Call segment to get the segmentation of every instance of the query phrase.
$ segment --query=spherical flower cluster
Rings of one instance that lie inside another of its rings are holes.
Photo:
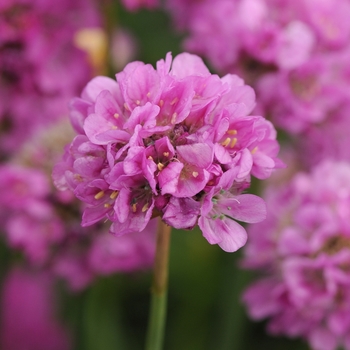
[[[259,62],[274,65],[281,69],[292,69],[307,61],[314,51],[324,52],[331,50],[341,50],[347,46],[350,35],[350,26],[347,16],[350,10],[350,3],[346,0],[340,0],[337,7],[332,6],[332,0],[325,0],[321,2],[314,0],[304,0],[296,2],[292,0],[210,0],[198,1],[168,0],[167,5],[176,22],[180,22],[180,27],[185,28],[190,32],[185,41],[185,48],[199,52],[208,57],[217,69],[226,71],[236,65],[242,54],[245,54]],[[237,40],[229,40],[234,36]]]
[[[310,169],[324,159],[330,158],[336,160],[350,161],[349,142],[350,118],[350,99],[348,104],[339,106],[332,114],[331,118],[323,122],[318,124],[304,132],[301,138],[294,137],[294,145],[296,150],[299,155],[299,161],[305,169]]]
[[[31,272],[25,269],[13,268],[7,275],[2,282],[1,299],[1,316],[0,343],[1,349],[12,350],[26,349],[27,350],[68,350],[73,348],[67,330],[56,318],[55,306],[58,302],[55,298],[52,278],[46,274],[35,272]]]
[[[208,0],[198,1],[168,0],[169,13],[187,34],[184,41],[185,49],[207,58],[214,68],[223,73],[236,72],[256,88],[260,108],[263,114],[270,116],[275,125],[293,133],[300,133],[318,123],[332,119],[334,111],[345,104],[349,105],[350,95],[349,82],[350,60],[350,23],[348,19],[350,14],[350,4],[348,0],[339,0],[336,7],[332,0]]]
[[[77,48],[74,42],[74,34],[82,28],[98,26],[100,21],[99,15],[92,1],[81,0],[71,1],[65,0],[53,2],[37,0],[1,1],[0,8],[0,144],[1,151],[0,156],[7,156],[15,152],[19,145],[37,130],[66,115],[67,101],[78,93],[91,76],[91,70],[85,53]]]
[[[22,253],[28,266],[45,271],[68,282],[70,288],[76,290],[86,287],[96,276],[117,273],[123,273],[150,268],[153,263],[155,248],[155,239],[156,221],[152,220],[142,232],[135,232],[122,237],[115,237],[108,232],[108,225],[100,223],[83,229],[80,224],[82,212],[81,204],[70,191],[59,191],[51,185],[51,178],[52,165],[63,146],[73,134],[67,123],[57,123],[50,129],[45,128],[45,133],[36,135],[33,141],[27,142],[12,162],[0,165],[0,224],[2,232],[9,247]]]
[[[282,70],[264,75],[257,83],[257,89],[262,107],[266,112],[270,114],[276,125],[288,131],[289,133],[303,136],[317,127],[321,124],[338,124],[337,114],[343,110],[350,108],[350,90],[348,82],[350,78],[350,45],[349,48],[340,52],[315,53],[306,62],[291,70]],[[335,153],[336,158],[339,154]]]
[[[336,350],[339,346],[350,350],[350,221],[350,165],[344,162],[324,161],[309,174],[299,173],[281,190],[271,187],[265,196],[269,210],[267,220],[257,228],[249,228],[249,241],[246,245],[244,267],[260,272],[263,277],[245,290],[243,299],[252,318],[259,320],[268,318],[268,329],[270,333],[305,338],[314,350]]]
[[[189,229],[198,224],[209,243],[218,245],[226,251],[235,251],[246,243],[245,229],[235,221],[258,222],[265,218],[265,205],[263,200],[257,196],[241,193],[250,185],[250,174],[264,180],[276,168],[283,165],[277,158],[279,147],[272,124],[260,116],[249,115],[255,104],[254,91],[235,75],[227,75],[222,78],[212,75],[198,56],[183,53],[172,59],[169,53],[164,60],[158,60],[156,70],[151,65],[140,62],[131,62],[116,77],[117,81],[106,77],[97,77],[86,86],[80,98],[75,98],[71,104],[71,120],[78,134],[67,148],[63,161],[56,166],[54,172],[55,184],[62,189],[71,188],[77,197],[87,204],[81,225],[87,226],[106,218],[112,221],[111,231],[119,236],[144,229],[152,217],[159,216],[169,225],[181,229]]]

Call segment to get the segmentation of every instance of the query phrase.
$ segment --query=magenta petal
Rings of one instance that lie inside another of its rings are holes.
[[[213,148],[209,144],[201,143],[191,144],[187,145],[177,146],[176,150],[181,157],[185,163],[193,164],[201,168],[206,168],[210,166],[213,160]]]
[[[210,174],[208,171],[200,169],[187,165],[185,165],[179,177],[178,182],[177,188],[173,196],[178,197],[191,197],[197,194],[203,190],[209,180]]]
[[[249,315],[255,320],[260,320],[273,314],[279,311],[280,306],[279,301],[275,294],[275,291],[278,287],[278,283],[276,279],[271,278],[267,279],[267,278],[256,282],[250,286],[245,291],[243,295],[243,301],[247,306],[249,311]],[[260,302],[263,295],[264,297],[264,302]]]
[[[176,198],[172,197],[165,210],[162,219],[169,225],[178,229],[188,229],[192,228],[196,225],[200,209],[200,203],[196,201],[191,198]]]
[[[136,214],[130,214],[128,218],[123,222],[122,223],[114,222],[111,227],[110,231],[116,235],[118,236],[131,233],[134,232],[140,232],[144,230],[151,218],[154,206],[154,203],[152,202],[149,208],[146,212],[139,212]]]
[[[211,244],[217,244],[225,251],[229,252],[233,252],[237,250],[243,246],[246,242],[247,238],[247,234],[244,228],[232,219],[226,218],[221,219],[219,218],[214,219],[206,217],[200,217],[199,222],[199,227],[201,228],[203,235],[208,241]]]
[[[155,148],[157,152],[159,158],[162,159],[168,160],[172,158],[174,156],[175,152],[175,150],[168,137],[164,137],[160,139],[155,141]]]
[[[183,164],[179,162],[172,162],[158,174],[158,179],[161,190],[161,194],[163,195],[169,193],[169,194],[173,194],[176,192],[179,178],[181,171],[183,168]]]
[[[232,162],[232,158],[228,151],[227,152],[226,148],[221,145],[216,143],[214,146],[214,151],[216,159],[222,164],[228,164]]]
[[[209,70],[205,65],[202,60],[199,56],[187,53],[181,53],[174,58],[172,65],[171,74],[175,76],[180,79],[193,75],[205,76],[209,76],[210,74]]]
[[[69,108],[70,106],[70,113],[69,115],[71,123],[76,132],[80,134],[84,134],[84,132],[83,125],[85,120],[89,113],[89,111],[92,107],[92,103],[86,101],[80,98],[73,98],[70,103]]]
[[[148,102],[143,106],[139,106],[137,107],[133,110],[131,115],[127,122],[125,123],[124,128],[129,129],[127,130],[132,130],[139,124],[146,128],[154,127],[156,124],[156,116],[158,115],[160,108],[156,105],[152,105],[152,104]]]
[[[122,223],[126,221],[129,215],[130,211],[130,205],[132,197],[132,193],[129,189],[122,188],[119,192],[118,196],[116,199],[114,206],[115,213],[120,223]]]
[[[231,217],[237,220],[249,223],[255,223],[260,222],[266,219],[267,211],[265,201],[261,198],[257,196],[250,194],[244,194],[233,198],[228,198],[220,199],[218,203],[218,207],[222,213]]]
[[[112,95],[110,91],[104,89],[97,97],[95,107],[95,113],[100,115],[111,122],[115,125],[121,126],[121,123],[124,119],[122,110],[115,99]]]
[[[86,85],[86,86],[82,93],[82,98],[90,102],[95,102],[96,99],[100,92],[104,90],[108,90],[113,93],[117,93],[118,89],[118,84],[112,79],[108,77],[102,76],[98,76],[94,78]]]
[[[130,135],[126,131],[117,129],[114,123],[107,121],[105,117],[97,114],[90,114],[86,119],[84,125],[84,129],[86,134],[90,140],[92,142],[96,144],[104,145],[110,142],[126,142],[130,139]]]
[[[335,334],[334,334],[329,330],[325,327],[321,326],[311,331],[308,337],[309,342],[313,349],[322,350],[335,350],[337,347],[337,338]]]
[[[106,215],[110,210],[110,208],[105,208],[102,203],[101,205],[91,208],[86,208],[84,211],[82,219],[82,226],[84,227],[89,226],[97,222],[106,217]]]

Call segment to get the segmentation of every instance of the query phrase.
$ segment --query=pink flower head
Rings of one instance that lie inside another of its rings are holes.
[[[64,237],[63,225],[55,214],[51,204],[47,201],[50,191],[48,180],[40,170],[26,169],[20,166],[8,165],[2,165],[0,168],[0,176],[2,180],[0,194],[0,208],[1,212],[0,217],[1,226],[5,228],[6,233],[9,245],[14,248],[21,249],[29,256],[31,260],[37,263],[41,263],[48,258],[50,249],[49,247],[62,241]]]
[[[184,43],[185,48],[207,57],[217,70],[226,72],[238,67],[241,60],[247,57],[252,58],[263,65],[275,65],[280,68],[287,69],[293,68],[305,62],[309,57],[316,44],[316,32],[304,15],[304,7],[289,0],[284,1],[268,0],[236,0],[232,1],[224,0],[208,0],[183,3],[183,1],[168,0],[170,12],[178,26],[187,30],[189,34]],[[204,36],[207,40],[202,40]]]
[[[179,28],[185,32],[183,44],[185,49],[205,57],[219,73],[237,73],[256,89],[258,98],[257,114],[267,115],[276,127],[280,127],[290,133],[304,133],[309,129],[332,118],[350,98],[349,86],[350,28],[349,14],[350,4],[348,0],[339,0],[336,7],[331,0],[206,0],[196,1],[168,0],[167,4],[170,14]]]
[[[245,252],[244,266],[262,273],[264,277],[250,286],[244,294],[243,299],[252,318],[257,319],[268,318],[268,331],[273,334],[282,334],[292,337],[301,337],[307,340],[313,349],[334,350],[338,347],[348,348],[350,329],[350,296],[349,292],[350,278],[349,274],[350,260],[350,225],[348,220],[350,213],[350,165],[344,162],[325,161],[313,169],[311,173],[297,173],[288,185],[279,190],[274,187],[269,188],[267,194],[268,218],[257,230],[253,227],[249,228],[249,240]]]
[[[65,0],[60,1],[54,4],[39,0],[27,1],[18,1],[10,0],[3,2],[0,6],[0,105],[1,153],[6,155],[15,151],[23,141],[27,140],[39,129],[49,125],[67,114],[67,103],[83,86],[91,76],[90,67],[86,55],[74,45],[74,33],[85,27],[94,27],[99,25],[99,15],[92,1],[78,0],[73,2]]]
[[[264,203],[253,196],[241,194],[249,186],[251,174],[266,179],[274,169],[283,166],[276,156],[279,148],[273,126],[262,117],[249,115],[255,104],[254,91],[235,75],[228,75],[222,78],[212,75],[198,56],[184,53],[172,58],[169,53],[164,60],[158,60],[156,70],[151,65],[140,62],[132,62],[116,75],[117,81],[103,77],[97,77],[88,84],[80,98],[73,101],[71,116],[73,124],[79,134],[67,148],[62,162],[57,165],[54,171],[55,184],[62,189],[71,188],[77,197],[87,204],[82,223],[84,227],[107,217],[112,223],[111,231],[118,236],[135,231],[142,231],[153,216],[161,216],[166,223],[178,228],[191,228],[199,223],[209,243],[218,243],[228,235],[236,235],[227,228],[235,226],[239,235],[244,235],[244,230],[234,219],[255,223],[263,219]],[[233,251],[244,245],[244,239],[238,238],[236,244],[222,244],[227,251]],[[227,198],[212,210],[210,204],[218,198],[220,191],[224,191]],[[223,213],[225,221],[215,219],[212,211]],[[233,207],[228,213],[224,206]],[[217,231],[208,228],[216,226]]]
[[[349,142],[348,131],[350,127],[350,99],[345,104],[341,104],[338,109],[332,111],[324,121],[311,127],[301,134],[295,145],[297,151],[302,150],[299,154],[299,158],[300,158],[304,167],[308,169],[324,159],[333,159],[337,160],[350,161]]]
[[[72,349],[67,332],[56,318],[54,307],[55,303],[52,281],[47,274],[34,273],[18,269],[14,269],[9,273],[4,282],[1,297],[1,322],[0,343],[2,349],[11,350],[27,349],[30,350],[65,350]]]
[[[11,249],[22,253],[26,263],[30,266],[65,280],[71,289],[80,290],[92,282],[95,277],[101,274],[124,273],[147,269],[152,265],[155,247],[155,224],[154,219],[144,226],[144,230],[140,232],[139,227],[128,235],[121,237],[117,237],[108,233],[108,226],[101,223],[91,224],[96,221],[93,212],[89,214],[92,222],[88,228],[81,227],[80,223],[83,210],[82,203],[77,200],[71,191],[59,191],[54,187],[50,185],[51,166],[61,151],[64,143],[71,139],[68,124],[60,123],[54,125],[53,129],[45,129],[42,134],[36,134],[35,140],[26,143],[24,147],[10,163],[2,165],[0,169],[0,224],[7,243]],[[93,204],[99,201],[94,198],[95,187],[79,187],[80,195],[88,197]],[[90,169],[89,178],[97,174],[91,161],[89,165],[83,164],[79,165],[84,169]],[[107,188],[101,180],[96,179],[93,185],[103,189]],[[97,146],[91,153],[101,151]],[[84,143],[79,143],[80,147],[84,149]]]
[[[328,120],[332,123],[333,115],[349,101],[350,93],[347,82],[350,76],[349,63],[350,50],[346,50],[345,52],[314,55],[308,62],[292,70],[267,74],[260,80],[257,88],[260,97],[260,101],[264,106],[265,110],[270,113],[275,124],[283,128],[292,133],[300,133],[314,127],[317,128],[317,124],[322,123]]]

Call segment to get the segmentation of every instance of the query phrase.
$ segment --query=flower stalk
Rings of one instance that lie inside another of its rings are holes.
[[[159,218],[159,221],[157,233],[157,242],[152,284],[151,293],[151,303],[146,345],[146,350],[161,350],[163,346],[164,333],[166,316],[167,298],[168,272],[169,252],[171,227],[167,225]]]

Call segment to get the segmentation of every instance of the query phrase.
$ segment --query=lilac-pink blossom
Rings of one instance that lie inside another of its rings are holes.
[[[10,248],[23,254],[27,265],[39,270],[43,270],[66,281],[71,289],[80,290],[92,282],[96,276],[117,273],[129,273],[134,271],[147,269],[152,266],[155,248],[155,219],[148,223],[142,232],[131,232],[128,236],[116,237],[108,233],[108,225],[101,223],[91,225],[86,228],[81,227],[80,223],[83,210],[82,203],[78,201],[70,191],[59,191],[51,185],[51,177],[52,165],[57,159],[62,150],[63,144],[73,137],[72,132],[68,123],[55,123],[52,128],[46,128],[43,133],[37,133],[33,140],[26,142],[24,146],[10,162],[0,165],[0,225],[6,242]],[[89,196],[89,187],[81,193]],[[98,184],[102,188],[104,184]]]
[[[37,0],[30,0],[17,1],[11,0],[3,2],[0,6],[0,117],[1,140],[0,144],[2,156],[14,153],[19,146],[39,129],[44,128],[63,117],[67,115],[67,102],[78,93],[91,76],[91,70],[85,53],[77,48],[74,42],[74,34],[82,28],[100,26],[100,16],[95,5],[92,1],[78,0],[73,2],[65,0],[53,3]]]
[[[235,251],[245,243],[245,230],[235,219],[247,222],[263,221],[265,209],[263,201],[254,196],[241,193],[249,187],[251,175],[264,179],[275,169],[284,166],[277,156],[279,147],[273,125],[260,116],[249,115],[256,104],[254,91],[235,75],[227,75],[222,78],[212,75],[198,56],[184,53],[172,58],[169,53],[164,60],[158,61],[155,70],[151,65],[136,61],[127,65],[123,71],[116,74],[116,81],[106,77],[97,77],[87,84],[80,98],[75,98],[71,104],[71,122],[78,134],[66,149],[62,162],[57,164],[53,174],[56,185],[61,189],[71,189],[79,199],[88,204],[83,215],[82,225],[87,226],[106,218],[112,222],[111,232],[119,236],[135,231],[142,231],[153,216],[161,216],[166,223],[177,228],[191,228],[199,223],[205,237],[212,244],[219,243],[226,251]],[[212,214],[211,204],[218,195],[220,199]],[[237,241],[234,245],[223,243]]]
[[[349,348],[350,317],[349,271],[350,263],[350,227],[348,218],[350,214],[350,165],[345,162],[324,161],[308,173],[297,173],[288,184],[284,184],[282,188],[268,187],[265,194],[268,210],[268,218],[257,229],[253,226],[248,229],[249,241],[246,246],[243,266],[261,273],[261,278],[248,287],[243,296],[250,315],[254,320],[268,319],[268,331],[273,334],[278,334],[307,339],[313,350],[334,350],[339,347]]]
[[[14,268],[7,275],[2,286],[1,297],[1,324],[0,339],[1,349],[12,350],[18,350],[22,349],[33,350],[67,350],[72,348],[67,330],[59,323],[58,316],[54,307],[57,301],[54,297],[53,281],[47,274],[35,272]]]
[[[349,101],[350,93],[349,87],[350,25],[348,19],[350,11],[350,4],[348,0],[339,0],[336,7],[331,0],[302,0],[298,1],[288,0],[206,0],[198,1],[168,0],[166,6],[175,23],[185,34],[183,47],[190,52],[198,54],[206,58],[217,71],[223,73],[237,73],[256,89],[258,98],[257,113],[268,116],[275,126],[296,134],[303,133],[327,121],[333,123],[332,119],[337,110]]]

